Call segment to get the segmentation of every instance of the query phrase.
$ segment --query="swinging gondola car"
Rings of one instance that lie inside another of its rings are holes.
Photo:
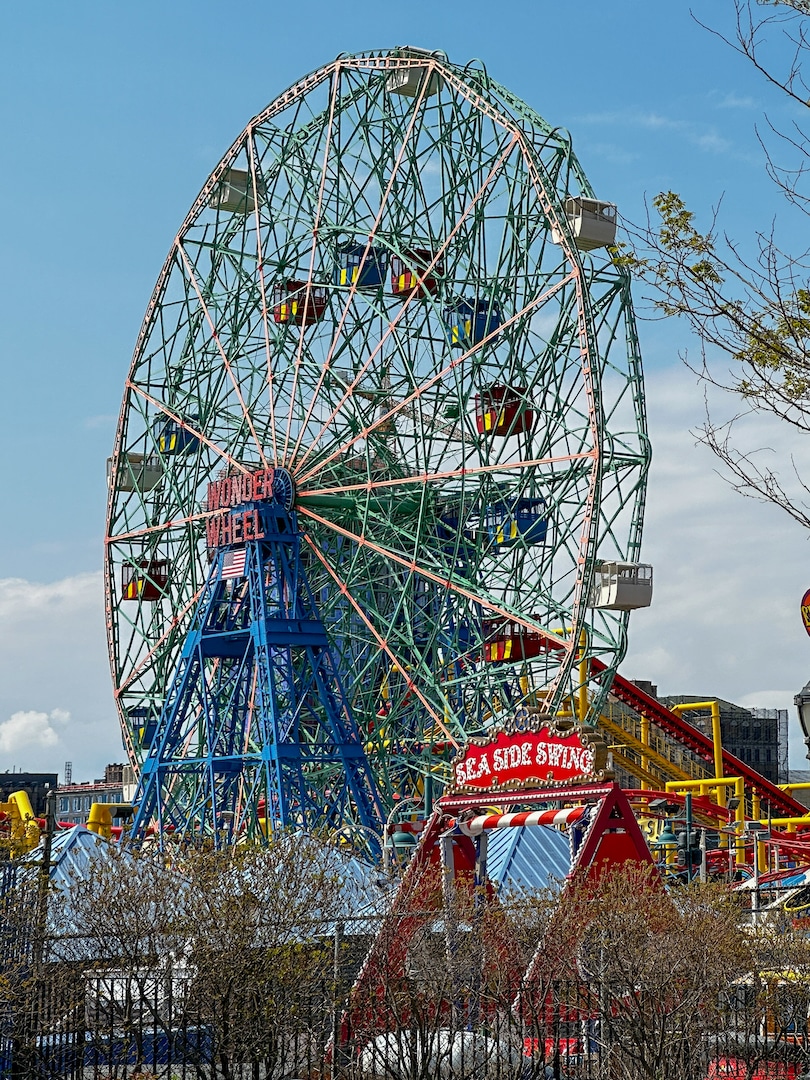
[[[526,388],[503,385],[491,385],[475,395],[474,402],[477,429],[480,434],[507,436],[530,430],[534,422],[534,413],[526,399]]]
[[[566,198],[564,205],[564,211],[574,237],[577,248],[584,251],[588,251],[615,243],[616,229],[616,204],[581,196]],[[561,244],[562,236],[557,229],[552,228],[552,241],[557,244]]]
[[[209,206],[213,209],[220,209],[245,214],[255,211],[255,202],[250,171],[236,168],[225,169],[219,184],[213,191],[209,199]]]
[[[305,281],[289,279],[283,282],[274,289],[272,298],[274,322],[278,324],[289,323],[304,327],[308,326],[320,320],[326,310],[328,295],[326,288],[315,285],[310,285]]]
[[[595,580],[590,602],[590,606],[597,609],[627,611],[650,606],[652,598],[653,580],[653,567],[648,564],[629,562],[607,561],[597,564]]]
[[[438,508],[435,527],[437,536],[444,548],[452,551],[457,543],[460,548],[475,544],[475,538],[473,532],[462,524],[459,507],[451,505],[446,505]]]
[[[545,543],[548,530],[548,511],[543,497],[510,497],[505,494],[502,498],[487,505],[483,517],[484,530],[492,544],[498,548],[510,547],[521,543],[528,546]]]
[[[375,289],[382,286],[388,269],[388,255],[384,248],[363,243],[347,243],[339,246],[337,250],[334,272],[334,284],[340,286],[354,286],[359,289]]]
[[[121,567],[122,581],[122,599],[127,600],[157,601],[162,598],[169,580],[169,561],[165,559],[141,559],[133,563],[126,563]]]
[[[513,663],[535,658],[548,650],[548,639],[541,633],[513,620],[503,618],[482,621],[483,653],[483,662],[494,662]]]
[[[181,423],[171,418],[166,419],[162,418],[155,422],[156,442],[160,454],[165,456],[186,454],[199,446],[199,438],[185,424],[195,427],[199,424],[199,417],[195,415],[188,415]]]
[[[119,458],[117,476],[114,486],[117,490],[126,492],[139,491],[143,492],[151,490],[158,484],[163,474],[159,456],[134,453],[122,453]],[[107,458],[107,476],[108,484],[113,484],[113,458]]]
[[[393,294],[401,296],[411,294],[420,299],[439,293],[439,278],[443,272],[443,260],[437,260],[428,273],[428,269],[434,261],[435,255],[431,250],[424,248],[411,248],[405,250],[400,254],[392,254],[390,259],[391,279],[391,290]],[[420,278],[424,279],[418,284]]]
[[[154,709],[146,706],[140,706],[130,710],[129,718],[140,747],[147,750],[151,748],[157,730],[158,714]]]
[[[473,301],[463,299],[444,310],[443,315],[448,342],[451,346],[466,349],[477,345],[500,327],[502,320],[500,306],[489,299]]]

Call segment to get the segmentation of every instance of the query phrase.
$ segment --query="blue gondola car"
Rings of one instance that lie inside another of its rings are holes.
[[[462,550],[469,545],[474,545],[474,536],[470,531],[460,527],[459,509],[448,507],[441,511],[436,520],[436,533],[443,547],[450,550],[454,549],[457,543]]]
[[[155,435],[158,449],[161,455],[178,455],[188,453],[199,446],[199,438],[190,430],[172,419],[159,419],[155,425]],[[199,418],[195,415],[186,417],[186,422],[192,427],[197,427],[199,423]]]
[[[151,748],[157,730],[158,716],[154,710],[144,706],[139,706],[129,711],[130,722],[141,747],[145,749]]]
[[[366,250],[366,243],[350,243],[338,246],[334,275],[334,284],[344,286],[354,285],[358,288],[377,288],[382,286],[388,272],[388,254],[382,247],[370,246],[363,262],[363,257]]]
[[[490,540],[497,548],[508,547],[521,543],[527,545],[543,544],[546,540],[548,528],[548,514],[545,502],[541,497],[522,497],[514,499],[506,497],[486,507],[484,518],[484,526]]]
[[[488,299],[473,301],[463,299],[444,310],[443,315],[447,338],[451,346],[465,348],[477,345],[488,336],[498,329],[502,321],[501,311],[497,304]]]

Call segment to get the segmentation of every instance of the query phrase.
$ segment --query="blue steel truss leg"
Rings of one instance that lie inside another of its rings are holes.
[[[295,513],[273,502],[247,505],[257,516],[259,538],[216,550],[142,772],[131,835],[141,839],[154,826],[162,843],[170,831],[190,838],[205,837],[219,846],[246,834],[265,839],[278,827],[294,826],[309,829],[353,823],[380,835],[383,813],[367,758],[300,557],[300,541]]]

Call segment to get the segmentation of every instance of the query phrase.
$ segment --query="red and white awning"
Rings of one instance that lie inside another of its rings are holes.
[[[479,835],[486,830],[537,825],[570,825],[581,819],[588,808],[582,805],[563,809],[531,811],[503,814],[478,815],[465,822],[459,822],[458,827],[463,834],[471,837]]]

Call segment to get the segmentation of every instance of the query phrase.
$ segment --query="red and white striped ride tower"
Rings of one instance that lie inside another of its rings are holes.
[[[339,1033],[344,1040],[362,1028],[371,1036],[385,1030],[389,1020],[383,1010],[371,1017],[368,1002],[383,1000],[385,982],[405,975],[409,943],[425,920],[433,921],[452,908],[455,891],[472,891],[476,904],[498,903],[499,878],[488,857],[497,835],[509,832],[525,847],[523,866],[535,859],[536,884],[549,880],[549,868],[542,866],[544,844],[532,843],[532,835],[542,831],[549,843],[545,849],[558,855],[568,841],[567,880],[582,874],[596,878],[604,868],[627,862],[650,864],[654,861],[627,797],[607,768],[607,746],[597,730],[524,709],[506,726],[494,729],[487,738],[471,739],[453,761],[453,782],[426,822],[412,824],[419,838],[393,904],[374,941],[353,990]],[[514,971],[516,986],[530,972]],[[389,829],[406,830],[409,824],[398,823]]]

